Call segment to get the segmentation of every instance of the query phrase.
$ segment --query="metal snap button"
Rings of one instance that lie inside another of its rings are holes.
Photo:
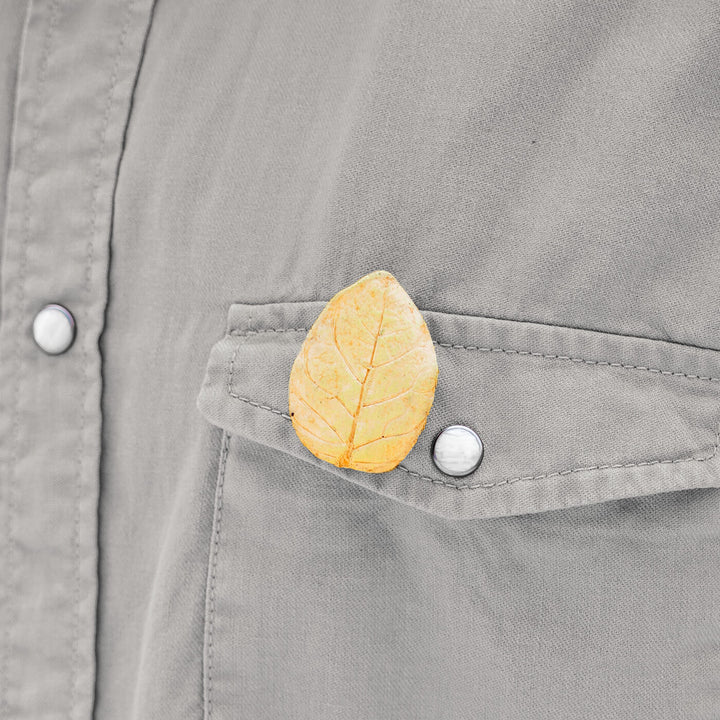
[[[446,428],[438,435],[433,444],[432,453],[433,462],[440,471],[447,475],[459,477],[472,473],[481,463],[484,450],[482,441],[476,433],[468,427],[460,425],[451,425]]]
[[[73,343],[75,335],[75,320],[68,309],[58,304],[49,304],[42,308],[35,317],[33,324],[33,336],[36,343],[46,354],[55,355],[65,352]]]

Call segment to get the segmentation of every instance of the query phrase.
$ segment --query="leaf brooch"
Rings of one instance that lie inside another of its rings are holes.
[[[423,317],[411,298],[392,274],[378,269],[337,293],[322,310],[307,334],[291,369],[289,380],[289,411],[294,429],[303,445],[317,457],[336,466],[374,473],[386,472],[396,467],[412,449],[424,427],[433,402],[438,374],[437,360],[432,339]]]

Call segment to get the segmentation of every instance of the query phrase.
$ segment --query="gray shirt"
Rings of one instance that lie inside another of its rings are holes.
[[[0,339],[0,717],[27,720],[82,719],[505,720],[710,720],[720,717],[720,241],[720,52],[716,2],[638,3],[245,1],[127,0],[5,0],[0,27],[0,215],[3,219]],[[419,306],[435,344],[440,375],[427,425],[400,467],[377,475],[336,467],[315,457],[297,438],[287,414],[289,369],[311,324],[334,293],[378,268],[391,272]],[[483,462],[460,479],[443,474],[430,458],[433,438],[452,423],[470,426],[485,443]],[[65,353],[49,356],[33,340],[33,318],[49,302],[62,304],[75,317],[75,341]]]

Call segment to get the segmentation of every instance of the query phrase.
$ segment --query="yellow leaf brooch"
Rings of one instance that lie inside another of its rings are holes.
[[[293,426],[302,444],[317,457],[334,465],[374,473],[386,472],[396,467],[412,449],[425,425],[434,397],[438,374],[436,354],[429,331],[420,312],[407,293],[391,273],[380,270],[371,273],[336,294],[323,309],[308,332],[291,369],[289,381],[289,410]]]

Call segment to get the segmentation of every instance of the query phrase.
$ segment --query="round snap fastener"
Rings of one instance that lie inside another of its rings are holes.
[[[68,309],[58,304],[49,304],[42,308],[35,317],[33,324],[33,336],[36,343],[46,354],[55,355],[65,352],[73,343],[75,335],[75,320]]]
[[[438,435],[433,444],[432,453],[432,458],[437,468],[446,475],[458,477],[470,474],[480,465],[484,450],[482,441],[476,433],[468,427],[460,425],[452,425],[447,427]]]

